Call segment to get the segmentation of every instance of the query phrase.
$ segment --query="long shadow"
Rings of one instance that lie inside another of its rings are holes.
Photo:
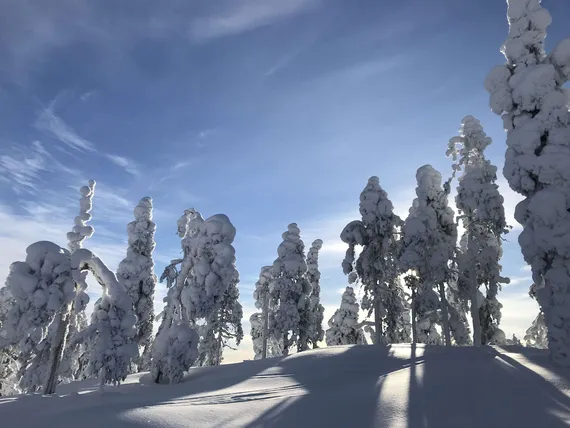
[[[390,347],[379,345],[359,345],[349,347],[343,352],[336,346],[336,352],[298,354],[296,358],[284,359],[279,365],[282,370],[282,374],[290,377],[292,384],[298,385],[302,392],[293,397],[287,405],[280,402],[260,415],[257,419],[247,425],[248,428],[272,427],[296,427],[315,426],[338,427],[374,427],[381,416],[380,395],[384,380],[387,374],[410,367],[411,359],[397,358],[393,356]]]
[[[408,393],[409,393],[408,404],[408,412],[407,419],[408,427],[422,427],[423,425],[425,411],[424,408],[424,403],[419,376],[418,375],[418,370],[425,360],[422,357],[421,361],[417,356],[417,345],[410,345],[411,349],[411,360],[409,384]]]
[[[568,385],[570,385],[570,368],[563,367],[559,366],[552,362],[549,350],[545,349],[541,349],[519,346],[521,345],[507,345],[498,347],[499,350],[509,353],[515,353],[521,355],[530,362],[539,366],[547,370],[568,381]]]
[[[57,428],[69,425],[69,421],[78,421],[76,425],[87,428],[113,427],[117,426],[134,428],[152,426],[146,419],[139,422],[125,416],[132,411],[164,405],[187,405],[192,404],[186,397],[190,395],[203,394],[232,387],[246,380],[254,378],[259,374],[279,364],[282,358],[269,358],[267,359],[240,363],[239,371],[235,369],[235,364],[231,364],[214,367],[192,368],[180,384],[170,385],[157,385],[151,382],[149,375],[143,375],[139,382],[121,385],[117,387],[106,387],[104,394],[94,391],[96,381],[84,381],[78,392],[61,395],[75,388],[68,385],[61,385],[54,396],[48,397],[37,394],[0,398],[0,421],[14,421],[19,428],[24,428],[41,426],[45,428]],[[50,400],[58,405],[49,406]]]
[[[570,398],[540,376],[515,360],[490,347],[472,348],[456,348],[446,349],[441,347],[425,346],[424,351],[424,360],[422,371],[417,380],[420,385],[410,389],[408,428],[424,428],[455,427],[470,428],[511,426],[519,428],[543,428],[568,427],[570,423]]]

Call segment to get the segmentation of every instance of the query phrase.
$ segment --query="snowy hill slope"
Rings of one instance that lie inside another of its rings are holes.
[[[191,369],[184,382],[177,385],[154,385],[147,374],[130,376],[120,387],[107,387],[103,395],[97,391],[95,380],[59,386],[57,397],[19,396],[0,399],[0,425],[8,427],[106,427],[318,427],[432,427],[436,428],[457,427],[561,427],[570,425],[570,370],[556,368],[550,364],[545,351],[517,347],[501,348],[452,348],[419,346],[414,351],[409,344],[389,347],[364,345],[334,347],[306,352],[285,358],[275,358],[214,367]]]

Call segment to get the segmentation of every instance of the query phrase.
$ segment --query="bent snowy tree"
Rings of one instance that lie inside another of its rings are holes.
[[[551,24],[551,17],[547,10],[541,7],[540,0],[508,0],[509,34],[501,49],[506,59],[506,64],[494,68],[486,77],[485,86],[490,95],[490,108],[502,117],[507,136],[507,147],[503,173],[512,189],[525,197],[516,207],[515,218],[523,227],[519,240],[525,261],[531,266],[535,288],[545,288],[545,293],[537,293],[548,331],[549,348],[554,361],[564,366],[570,366],[570,178],[570,113],[568,109],[569,97],[563,86],[570,78],[570,39],[565,39],[547,55],[544,45],[547,27]]]
[[[22,364],[25,364],[21,384],[25,391],[36,391],[42,386],[45,393],[53,393],[57,382],[57,373],[67,333],[67,327],[59,328],[67,323],[72,303],[76,295],[76,289],[86,290],[84,270],[92,271],[102,287],[101,307],[95,309],[92,323],[85,331],[77,333],[76,340],[84,336],[93,336],[96,344],[90,357],[91,373],[99,375],[101,384],[121,382],[126,377],[128,362],[135,354],[130,347],[136,319],[132,310],[132,302],[111,271],[90,250],[78,249],[72,254],[52,242],[40,241],[28,246],[26,261],[13,263],[6,284],[14,298],[12,306],[3,324],[5,335],[0,341],[0,347],[16,344],[22,356]]]

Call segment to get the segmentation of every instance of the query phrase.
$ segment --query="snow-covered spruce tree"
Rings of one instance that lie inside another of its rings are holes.
[[[317,238],[312,244],[307,255],[307,277],[312,289],[309,299],[310,319],[308,331],[308,340],[312,345],[313,349],[318,348],[318,343],[324,339],[324,331],[322,326],[324,315],[324,308],[320,301],[320,280],[321,274],[318,267],[318,254],[323,245],[323,241]]]
[[[205,319],[219,308],[219,304],[230,284],[239,282],[239,275],[235,266],[235,250],[232,244],[237,232],[227,216],[223,214],[217,214],[204,221],[198,212],[189,224],[189,231],[183,240],[184,257],[178,279],[185,284],[182,290],[181,297],[188,316],[194,323],[199,319]]]
[[[200,364],[204,366],[220,365],[223,359],[223,348],[235,349],[230,346],[229,341],[234,341],[237,347],[243,338],[243,330],[241,322],[243,315],[242,305],[239,302],[239,290],[237,286],[237,281],[233,281],[228,287],[219,305],[219,308],[208,317],[206,323],[204,336],[199,345],[200,359]]]
[[[120,262],[117,272],[117,279],[123,286],[133,301],[137,322],[137,333],[135,338],[139,351],[139,357],[133,361],[132,368],[137,371],[149,371],[150,353],[153,332],[154,310],[153,300],[157,279],[154,273],[154,264],[152,256],[155,246],[154,237],[156,226],[152,219],[152,199],[148,197],[143,197],[133,211],[135,219],[127,225],[128,239],[127,257]]]
[[[358,344],[367,344],[364,333],[358,322],[359,306],[353,288],[348,286],[342,295],[341,306],[335,312],[328,322],[329,327],[326,331],[326,342],[327,346]]]
[[[198,349],[199,337],[198,333],[188,317],[188,311],[184,307],[181,297],[183,289],[187,283],[181,278],[178,266],[185,262],[185,259],[174,259],[161,276],[160,281],[166,280],[168,290],[167,295],[164,299],[165,307],[158,317],[161,321],[157,334],[151,348],[152,355],[150,371],[152,379],[157,383],[167,380],[171,383],[178,383],[182,380],[184,372],[192,366],[199,356]],[[203,220],[201,215],[193,209],[187,209],[177,222],[177,232],[182,241],[182,250],[185,258],[190,255],[190,249],[184,243],[189,234],[197,234],[199,227],[190,224],[197,217],[199,225]],[[186,276],[192,267],[187,266]],[[186,261],[187,265],[191,262]]]
[[[254,355],[254,360],[263,359],[263,329],[264,331],[263,323],[264,319],[263,314],[264,313],[258,312],[251,314],[249,321],[251,326],[250,333],[252,340]]]
[[[490,95],[490,108],[502,117],[507,136],[507,149],[503,173],[511,188],[525,197],[516,207],[515,218],[523,227],[519,240],[525,261],[531,266],[535,285],[546,289],[539,301],[548,331],[549,348],[554,361],[563,366],[570,366],[570,182],[568,174],[570,163],[570,119],[568,91],[562,86],[570,79],[570,38],[565,39],[547,55],[544,46],[547,28],[551,23],[551,17],[547,10],[541,7],[540,0],[508,0],[508,10],[509,34],[501,49],[506,59],[506,64],[494,68],[486,77],[485,86]]]
[[[302,334],[306,336],[307,332],[301,332],[299,328],[300,320],[299,303],[304,304],[304,297],[310,293],[310,285],[307,279],[307,268],[304,251],[304,244],[300,237],[300,229],[293,223],[288,226],[288,230],[282,234],[283,241],[278,248],[278,256],[273,265],[272,280],[269,287],[270,297],[270,303],[274,308],[269,314],[269,336],[282,337],[283,355],[287,356],[290,348]]]
[[[460,220],[463,224],[465,232],[460,249],[465,253],[457,258],[460,280],[457,285],[469,288],[463,294],[469,296],[474,334],[474,346],[494,343],[504,335],[499,327],[502,305],[496,300],[501,283],[508,283],[508,279],[501,277],[500,259],[502,255],[502,236],[508,232],[503,205],[503,198],[500,194],[496,182],[498,169],[485,158],[484,151],[491,144],[491,140],[485,133],[479,121],[472,116],[465,116],[462,121],[459,135],[450,139],[447,154],[452,157],[454,174],[458,171],[464,171],[458,180],[456,203]],[[478,306],[477,297],[482,284],[486,286],[486,296],[481,306]]]
[[[460,300],[459,296],[460,294],[457,289],[457,281],[449,281],[447,292],[447,297],[449,313],[449,320],[450,332],[455,345],[460,346],[468,346],[472,345],[471,334],[468,323],[466,306],[464,301]]]
[[[219,310],[226,292],[232,284],[238,285],[239,277],[235,264],[235,250],[232,244],[236,232],[228,217],[221,213],[204,220],[196,210],[186,210],[178,223],[178,234],[183,236],[182,243],[184,257],[175,280],[168,293],[167,304],[153,349],[151,372],[154,380],[158,382],[165,377],[172,383],[178,383],[184,374],[199,356],[197,349],[198,329],[205,335],[209,332],[206,327],[209,317]],[[171,267],[166,277],[170,276],[175,267]]]
[[[386,341],[394,343],[399,341],[398,325],[402,325],[405,311],[405,305],[401,300],[403,295],[398,278],[399,273],[397,259],[399,252],[399,245],[398,232],[402,223],[399,217],[393,213],[393,206],[386,193],[380,186],[378,177],[373,176],[369,179],[367,184],[360,196],[360,211],[362,219],[348,224],[341,233],[341,240],[349,245],[345,258],[342,264],[344,273],[349,275],[349,283],[353,283],[356,279],[360,280],[364,288],[363,309],[367,309],[369,313],[374,312],[375,323],[376,343]],[[362,251],[355,262],[355,245],[362,245]]]
[[[253,295],[256,309],[261,309],[261,312],[253,314],[250,320],[252,324],[251,330],[252,338],[259,336],[256,342],[255,338],[253,344],[254,348],[255,358],[258,359],[269,357],[274,357],[282,355],[282,348],[280,338],[270,334],[269,327],[269,313],[275,310],[274,305],[269,296],[269,287],[273,277],[273,266],[263,266],[261,270],[259,278],[255,285],[255,289]]]
[[[546,327],[543,313],[541,311],[526,331],[523,339],[527,347],[532,347],[542,349],[548,348],[547,330]]]
[[[18,356],[20,367],[19,377],[20,387],[23,392],[34,392],[46,387],[49,378],[53,377],[51,371],[54,367],[53,358],[55,346],[62,343],[55,340],[58,329],[65,318],[60,318],[56,315],[69,312],[61,308],[70,307],[75,295],[75,284],[73,280],[69,252],[50,242],[40,241],[29,246],[26,251],[26,261],[11,264],[10,271],[5,285],[12,297],[10,301],[11,305],[2,322],[2,334],[0,338],[0,348],[11,350]]]
[[[4,348],[0,348],[0,396],[6,396],[20,393],[18,385],[18,377],[19,365],[16,352],[16,347],[12,346],[7,346]],[[8,288],[3,286],[0,290],[0,338],[4,335],[3,323],[14,300]]]
[[[81,343],[78,341],[74,341],[76,334],[86,328],[88,324],[88,320],[85,311],[87,305],[89,301],[89,297],[86,291],[87,284],[83,281],[79,284],[76,284],[76,294],[69,317],[68,330],[65,340],[65,345],[63,348],[63,354],[58,370],[60,377],[67,380],[82,379],[87,376],[86,372],[89,343]],[[91,212],[92,207],[92,201],[94,194],[96,184],[94,180],[89,180],[88,185],[80,187],[79,213],[74,220],[74,225],[71,231],[67,233],[68,244],[68,248],[71,253],[80,248],[82,248],[84,240],[91,237],[94,232],[94,228],[86,223],[92,219]],[[59,327],[64,330],[67,326],[63,324]],[[69,347],[70,342],[75,344]],[[83,283],[83,288],[79,286]]]
[[[399,261],[404,272],[410,270],[415,273],[414,301],[415,311],[418,318],[416,326],[418,343],[441,344],[441,337],[434,326],[442,319],[445,342],[448,347],[451,343],[449,324],[448,305],[444,286],[452,280],[452,273],[450,266],[456,244],[457,234],[453,211],[448,205],[447,194],[442,188],[442,175],[428,164],[419,168],[416,175],[417,182],[416,195],[402,230],[403,234],[402,243],[404,247]],[[435,292],[434,288],[438,289],[439,295]],[[441,315],[437,312],[441,308]]]

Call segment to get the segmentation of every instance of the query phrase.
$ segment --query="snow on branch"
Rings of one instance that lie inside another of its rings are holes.
[[[68,246],[69,250],[72,252],[82,247],[83,240],[92,236],[94,232],[94,230],[92,226],[85,224],[92,219],[91,218],[92,200],[96,184],[94,180],[89,180],[88,186],[84,186],[80,188],[81,197],[80,202],[80,208],[79,215],[75,217],[72,231],[67,233],[67,237],[69,241]]]

